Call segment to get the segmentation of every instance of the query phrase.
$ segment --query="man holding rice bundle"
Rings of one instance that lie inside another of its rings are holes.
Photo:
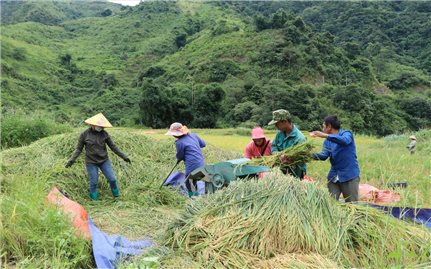
[[[82,151],[82,150],[85,145],[86,153],[85,162],[89,179],[89,184],[90,198],[97,201],[98,197],[97,187],[98,185],[98,170],[100,169],[110,184],[111,191],[113,196],[117,197],[120,195],[115,174],[108,156],[106,145],[110,147],[112,151],[128,163],[131,163],[130,159],[123,153],[119,150],[109,135],[103,128],[111,128],[112,126],[102,113],[100,113],[84,121],[91,127],[80,134],[77,146],[71,157],[65,167],[67,168],[71,167]]]
[[[310,136],[315,137],[326,138],[324,142],[322,151],[319,153],[313,154],[313,158],[317,160],[323,160],[330,159],[331,167],[327,177],[328,181],[328,188],[330,193],[338,200],[342,192],[346,202],[351,202],[358,201],[359,191],[360,172],[356,152],[356,148],[352,132],[341,129],[341,124],[337,117],[338,116],[329,116],[324,119],[323,127],[323,131],[314,131],[310,133]]]
[[[292,122],[291,116],[288,110],[280,109],[272,112],[273,116],[273,120],[267,124],[270,125],[275,125],[278,130],[275,138],[272,143],[271,149],[271,153],[275,154],[293,146],[306,142],[306,138]],[[295,165],[286,169],[282,169],[283,173],[287,174],[288,173],[302,180],[306,173],[306,163],[300,163],[302,164]],[[288,157],[282,154],[280,157],[281,162],[287,164],[290,162]]]

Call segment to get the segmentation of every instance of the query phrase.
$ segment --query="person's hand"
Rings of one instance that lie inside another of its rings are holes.
[[[284,154],[282,154],[282,156],[281,154],[279,158],[281,162],[281,163],[286,164],[290,163],[289,157]]]
[[[131,164],[131,160],[127,157],[123,160],[126,162],[130,164]]]
[[[317,137],[326,138],[327,136],[327,134],[320,131],[312,131],[311,133],[310,131],[310,136],[313,137]]]
[[[72,166],[73,162],[69,160],[66,164],[65,167],[66,168],[68,168]]]

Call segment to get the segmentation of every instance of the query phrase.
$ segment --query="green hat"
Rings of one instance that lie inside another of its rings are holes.
[[[292,119],[290,114],[287,110],[281,109],[280,109],[272,112],[273,116],[272,122],[271,120],[268,124],[269,125],[273,125],[279,121],[288,120]]]

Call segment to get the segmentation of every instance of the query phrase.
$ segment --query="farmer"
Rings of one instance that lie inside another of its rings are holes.
[[[253,128],[251,133],[252,139],[252,141],[248,143],[246,147],[244,157],[249,159],[263,157],[261,156],[266,156],[271,155],[271,147],[272,143],[271,140],[266,139],[264,132],[264,131],[261,127],[257,126],[258,127]]]
[[[409,137],[411,141],[409,145],[407,147],[410,152],[410,154],[414,154],[416,150],[416,137],[413,135]]]
[[[176,122],[172,123],[168,131],[165,135],[173,135],[176,139],[176,157],[178,161],[184,161],[185,165],[185,175],[186,177],[194,170],[205,165],[204,159],[201,148],[204,148],[206,145],[205,141],[203,140],[195,134],[190,132],[188,128],[180,123]],[[189,193],[189,197],[196,196],[199,194],[195,191],[197,188],[197,183],[191,180],[187,180],[185,183]]]
[[[357,161],[356,148],[353,135],[351,131],[340,129],[341,124],[337,116],[329,116],[324,119],[323,126],[323,131],[314,131],[310,133],[310,136],[315,137],[326,138],[323,145],[322,151],[319,153],[312,154],[313,159],[322,160],[330,159],[331,167],[327,177],[328,181],[328,188],[330,193],[338,200],[342,192],[346,202],[351,202],[358,201],[358,195],[360,176],[359,166]]]
[[[131,163],[130,159],[123,153],[119,150],[109,135],[104,129],[112,127],[112,126],[102,113],[100,113],[84,121],[91,126],[80,134],[76,148],[66,165],[66,168],[71,167],[81,152],[85,145],[86,155],[85,162],[87,171],[89,178],[89,184],[90,198],[93,200],[97,200],[98,196],[97,188],[98,182],[98,170],[100,169],[110,185],[112,196],[117,197],[120,195],[115,174],[108,156],[106,144],[110,147],[112,151],[128,163]]]
[[[272,112],[273,117],[272,121],[267,124],[270,125],[275,125],[278,130],[275,138],[272,143],[271,148],[271,153],[274,154],[282,151],[293,146],[306,142],[306,138],[292,122],[291,116],[288,110],[280,109]],[[284,174],[288,173],[302,180],[306,172],[306,165],[304,162],[303,164],[295,165],[294,167],[282,170]],[[279,157],[282,163],[289,163],[289,158],[283,154]]]

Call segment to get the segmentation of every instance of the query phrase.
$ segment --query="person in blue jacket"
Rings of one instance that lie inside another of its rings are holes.
[[[328,181],[328,188],[330,193],[338,200],[342,192],[346,202],[353,202],[358,201],[359,191],[360,172],[356,152],[356,146],[354,141],[354,137],[351,131],[341,129],[341,124],[337,116],[329,116],[324,119],[323,127],[323,131],[314,131],[310,133],[310,136],[315,137],[326,138],[323,145],[322,151],[319,153],[314,153],[312,157],[318,160],[323,160],[330,159],[331,167],[327,177]]]
[[[176,122],[171,124],[169,131],[164,135],[173,135],[176,139],[176,157],[178,161],[184,161],[185,165],[185,175],[186,177],[194,170],[205,165],[203,154],[201,148],[204,148],[206,145],[205,141],[203,140],[195,134],[190,132],[187,126],[181,124],[181,123]],[[192,183],[196,191],[198,185],[194,182],[186,181],[186,186],[189,192],[189,196],[197,195],[197,193],[193,192]]]

